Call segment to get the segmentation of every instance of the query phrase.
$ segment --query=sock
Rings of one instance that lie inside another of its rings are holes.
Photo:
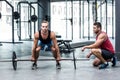
[[[106,62],[104,62],[104,64],[109,64]]]

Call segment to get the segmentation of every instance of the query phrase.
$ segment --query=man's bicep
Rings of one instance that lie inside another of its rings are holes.
[[[37,45],[38,39],[34,39],[34,45]]]
[[[52,39],[53,43],[56,44],[57,42],[55,35]]]
[[[38,40],[38,36],[39,35],[35,34],[34,39],[34,46],[37,46]]]
[[[57,41],[56,36],[53,32],[52,36],[52,40],[55,46],[57,43]]]

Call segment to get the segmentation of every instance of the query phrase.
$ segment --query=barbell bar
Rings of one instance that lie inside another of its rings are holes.
[[[26,23],[24,22],[30,23],[31,21],[30,20],[26,21],[20,21],[16,20],[16,23],[22,22]]]
[[[17,62],[20,61],[31,61],[31,59],[17,59],[17,56],[15,51],[13,51],[12,55],[12,59],[0,60],[0,62],[12,62],[13,69],[16,70],[17,70]],[[85,58],[75,59],[66,58],[62,58],[61,61],[75,61],[73,60],[78,61],[86,61],[91,60],[89,58]],[[38,59],[38,61],[55,61],[55,59]]]
[[[55,61],[55,59],[38,59],[38,61]],[[29,59],[14,59],[14,61],[32,61]],[[81,61],[90,60],[85,58],[81,58],[79,59],[75,59],[77,61]],[[68,59],[70,58],[66,59],[61,59],[61,61],[71,61],[69,60],[73,61],[74,59]]]

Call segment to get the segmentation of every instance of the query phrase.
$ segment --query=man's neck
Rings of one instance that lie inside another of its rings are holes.
[[[45,32],[41,30],[41,32],[43,35],[47,35],[48,33],[48,31]]]
[[[102,31],[101,30],[96,34],[99,35]]]

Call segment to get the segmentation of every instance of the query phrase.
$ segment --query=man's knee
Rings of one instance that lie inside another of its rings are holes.
[[[92,65],[95,67],[97,67],[101,64],[99,63],[94,63],[94,61]]]
[[[91,49],[91,52],[94,53],[98,52],[98,49]]]
[[[52,47],[51,48],[51,49],[54,53],[56,50],[56,48]]]
[[[98,55],[96,54],[101,53],[100,49],[91,49],[91,53],[95,55]]]
[[[101,61],[100,60],[96,58],[93,62],[93,66],[96,67],[100,65],[101,63]]]

